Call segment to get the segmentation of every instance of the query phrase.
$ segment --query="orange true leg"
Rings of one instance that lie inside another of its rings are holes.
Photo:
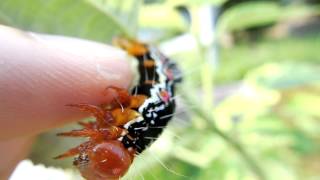
[[[86,142],[85,142],[81,144],[76,147],[70,149],[64,153],[53,158],[56,159],[60,159],[69,157],[74,156],[84,151],[91,146],[92,146],[92,142],[88,141]]]
[[[99,130],[99,134],[100,132],[102,136],[99,137],[103,139],[96,139],[94,140],[99,141],[104,140],[102,141],[109,140],[115,140],[119,138],[122,134],[126,134],[127,132],[128,131],[124,129],[119,127],[113,126],[111,126],[107,128],[102,128]]]
[[[80,153],[79,148],[79,146],[76,147],[71,149],[70,149],[66,152],[62,154],[55,157],[53,158],[56,159],[61,159],[69,157],[74,156]]]
[[[94,129],[94,128],[96,124],[95,122],[79,122],[77,123],[86,129]]]
[[[100,107],[93,105],[82,103],[80,104],[68,104],[67,106],[79,108],[82,111],[91,113],[97,120],[98,125],[101,127],[108,126],[108,122],[113,120],[111,115],[109,111],[106,111],[104,110]]]
[[[99,132],[95,130],[91,129],[82,129],[80,130],[73,130],[69,132],[64,132],[56,134],[59,136],[79,137],[94,137],[99,135]]]
[[[107,105],[111,106],[110,105],[113,107],[107,109],[113,110],[112,109],[121,107],[122,108],[129,107],[133,108],[137,108],[143,104],[144,102],[148,97],[145,95],[135,95],[131,96],[126,89],[119,88],[117,87],[111,86],[107,88],[106,87],[107,92],[106,95],[108,95],[108,90],[111,90],[115,92],[114,99]],[[105,106],[107,106],[106,104]]]
[[[67,132],[58,133],[57,135],[59,136],[78,137],[87,137],[92,138],[90,139],[94,141],[111,140],[119,138],[124,132],[126,130],[115,126],[110,126],[108,127],[96,129],[88,129],[74,130]]]
[[[123,108],[124,108],[130,105],[130,96],[127,90],[122,88],[119,88],[114,86],[111,86],[107,87],[105,92],[104,94],[108,96],[112,96],[112,98],[111,102],[107,103],[102,106],[109,110],[120,107]]]

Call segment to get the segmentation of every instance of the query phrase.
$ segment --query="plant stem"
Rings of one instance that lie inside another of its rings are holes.
[[[204,111],[199,107],[202,107],[198,104],[195,105],[196,100],[191,93],[188,93],[183,90],[188,88],[181,88],[180,91],[184,99],[187,103],[188,104],[193,106],[192,111],[207,122],[213,132],[219,136],[226,142],[234,148],[248,165],[249,167],[256,175],[260,180],[265,180],[267,179],[262,169],[254,159],[245,149],[239,142],[233,139],[225,133],[218,128],[214,122],[214,120],[212,116]]]

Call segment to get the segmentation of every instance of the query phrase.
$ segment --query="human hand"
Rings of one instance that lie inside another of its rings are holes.
[[[110,46],[84,40],[55,36],[42,35],[20,31],[15,29],[0,25],[0,141],[0,179],[6,179],[10,174],[18,162],[26,156],[35,136],[40,133],[59,126],[69,122],[79,120],[87,115],[64,105],[74,103],[81,103],[100,104],[108,99],[102,93],[105,88],[111,85],[119,87],[128,88],[131,82],[132,76],[126,53]]]

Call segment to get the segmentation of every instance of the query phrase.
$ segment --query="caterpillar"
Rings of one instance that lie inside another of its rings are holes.
[[[108,103],[97,106],[83,103],[81,104],[69,104],[68,106],[74,107],[86,112],[90,113],[95,117],[96,121],[92,122],[79,122],[83,129],[69,131],[57,134],[60,136],[81,137],[89,137],[88,141],[81,144],[56,157],[58,159],[74,156],[76,156],[73,163],[79,170],[83,177],[90,180],[118,179],[124,175],[130,167],[135,157],[146,149],[161,133],[172,117],[175,111],[175,85],[181,81],[180,71],[176,64],[169,59],[153,46],[136,41],[123,38],[116,38],[114,44],[126,51],[138,61],[138,70],[140,77],[137,85],[133,87],[131,91],[112,86],[106,88],[108,95],[112,95],[113,99]]]

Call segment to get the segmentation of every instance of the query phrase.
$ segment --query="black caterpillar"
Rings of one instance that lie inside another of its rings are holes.
[[[78,123],[83,127],[83,129],[57,134],[62,136],[83,137],[89,137],[89,140],[55,158],[63,158],[77,155],[74,161],[74,165],[79,169],[83,177],[91,180],[106,179],[118,179],[126,173],[133,161],[135,156],[139,154],[149,146],[153,141],[157,139],[172,117],[175,111],[175,84],[181,81],[180,72],[176,65],[155,48],[151,46],[135,41],[117,38],[115,44],[121,47],[138,60],[138,70],[140,77],[138,84],[133,89],[130,93],[125,89],[115,87],[107,87],[107,90],[112,90],[114,98],[111,102],[98,106],[87,104],[70,104],[69,106],[78,108],[83,111],[92,113],[97,121],[85,123],[83,122]]]

